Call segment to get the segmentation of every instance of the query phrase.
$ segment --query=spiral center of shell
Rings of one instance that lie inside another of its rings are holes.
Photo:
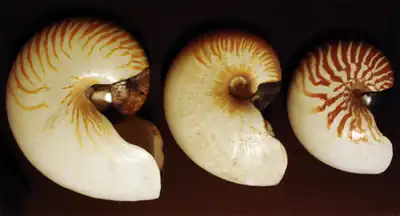
[[[246,77],[242,76],[234,76],[229,82],[229,91],[232,96],[236,99],[243,100],[248,100],[252,97],[254,93],[251,90],[251,83]]]
[[[354,103],[358,106],[367,106],[370,104],[371,100],[371,98],[367,96],[362,95],[369,90],[366,87],[360,83],[356,83],[358,82],[354,83],[350,86],[350,87],[353,98]]]

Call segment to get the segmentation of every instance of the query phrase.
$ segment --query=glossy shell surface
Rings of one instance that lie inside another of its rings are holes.
[[[244,77],[250,84],[252,92],[256,91],[259,84],[266,82],[275,82],[281,80],[281,72],[278,59],[272,47],[259,37],[240,31],[217,31],[203,35],[189,43],[179,54],[174,61],[168,73],[164,91],[164,99],[165,111],[168,124],[177,143],[186,154],[198,165],[210,173],[230,182],[246,185],[268,186],[278,184],[284,176],[287,164],[287,158],[285,149],[281,143],[269,133],[270,129],[266,125],[261,112],[248,100],[238,100],[229,93],[229,84],[233,77]]]
[[[132,35],[114,24],[92,19],[69,19],[45,28],[34,36],[21,50],[10,72],[7,89],[7,113],[11,128],[17,142],[25,155],[34,166],[47,177],[62,186],[82,194],[96,198],[125,201],[144,200],[158,198],[160,189],[160,174],[156,162],[151,155],[141,148],[128,143],[121,138],[106,117],[102,115],[85,95],[84,91],[94,84],[109,84],[136,75],[149,65],[148,60],[141,46]]]
[[[291,125],[298,139],[310,153],[323,162],[339,170],[355,173],[366,174],[376,174],[384,171],[389,167],[393,153],[391,141],[379,131],[373,115],[366,107],[360,104],[359,94],[368,91],[381,91],[392,87],[394,82],[393,72],[390,63],[383,53],[375,47],[364,42],[346,41],[339,41],[335,43],[328,43],[319,47],[305,57],[295,72],[293,76],[288,95],[288,112]]]

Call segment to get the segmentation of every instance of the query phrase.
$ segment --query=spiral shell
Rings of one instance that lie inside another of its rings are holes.
[[[92,19],[68,19],[47,27],[35,35],[22,49],[14,63],[8,79],[6,104],[9,122],[15,138],[23,153],[36,168],[46,176],[61,186],[90,197],[113,200],[126,201],[145,200],[158,198],[160,190],[160,172],[155,159],[145,150],[124,140],[105,116],[99,112],[84,92],[93,84],[110,84],[136,75],[149,65],[146,54],[134,37],[114,24]],[[150,124],[143,124],[142,127],[155,127]],[[158,142],[159,137],[154,138]]]
[[[254,93],[260,83],[281,81],[281,72],[278,59],[271,46],[258,37],[244,32],[231,30],[233,31],[218,31],[206,34],[193,41],[182,50],[175,59],[167,75],[164,92],[164,103],[167,122],[177,143],[186,154],[199,166],[214,175],[231,182],[247,185],[268,186],[278,184],[283,177],[287,166],[287,158],[285,149],[279,141],[270,132],[269,123],[264,121],[262,114],[250,101],[233,97],[229,90],[229,86],[233,83],[239,88],[246,86]]]
[[[364,42],[346,41],[339,41],[321,46],[304,58],[294,74],[288,94],[288,109],[290,122],[298,139],[310,153],[324,163],[343,171],[364,174],[379,174],[387,169],[392,159],[392,144],[378,129],[373,115],[368,108],[360,104],[360,95],[365,92],[377,92],[392,88],[394,81],[394,77],[390,63],[380,50],[373,46]]]

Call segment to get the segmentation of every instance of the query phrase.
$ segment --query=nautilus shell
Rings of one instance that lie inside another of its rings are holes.
[[[275,138],[270,124],[264,120],[261,111],[253,104],[253,99],[265,96],[257,93],[257,89],[261,84],[281,82],[281,72],[278,58],[271,46],[257,36],[238,30],[221,30],[207,33],[189,43],[178,55],[173,62],[167,75],[164,91],[164,102],[166,118],[171,131],[177,143],[189,158],[199,166],[215,176],[234,183],[253,186],[270,186],[278,184],[283,177],[287,166],[287,157],[285,149],[279,140]]]
[[[381,51],[374,46],[365,42],[345,41],[338,41],[325,44],[317,48],[303,59],[294,74],[288,94],[288,111],[290,122],[294,132],[298,139],[311,154],[324,163],[334,168],[348,172],[362,174],[378,174],[385,171],[391,163],[393,153],[391,141],[380,132],[373,115],[362,100],[362,94],[366,92],[379,92],[393,87],[394,79],[391,64]]]
[[[69,19],[44,28],[25,45],[18,55],[8,79],[7,94],[7,112],[10,125],[16,140],[23,153],[36,168],[55,183],[81,194],[95,198],[122,201],[148,200],[158,198],[161,185],[159,164],[163,163],[163,157],[159,147],[154,148],[158,156],[158,161],[149,153],[135,143],[129,143],[120,136],[113,125],[96,107],[88,97],[87,90],[96,84],[112,84],[133,77],[137,77],[150,66],[147,57],[141,46],[131,34],[112,23],[90,19]],[[131,123],[120,123],[132,126],[128,129],[136,136],[142,136],[140,140],[148,142],[157,146],[162,146],[162,140],[157,129],[152,123],[134,117]],[[112,92],[105,98],[119,103],[118,110],[129,112],[129,106],[122,106],[126,103],[113,97]],[[142,104],[147,94],[137,92],[142,94],[138,107],[130,106],[137,110]],[[135,92],[130,92],[130,102],[135,101]],[[138,83],[137,88],[147,85]],[[136,132],[140,129],[141,133]]]

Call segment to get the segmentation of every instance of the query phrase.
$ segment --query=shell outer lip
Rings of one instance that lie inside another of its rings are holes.
[[[251,97],[251,101],[257,109],[261,111],[266,109],[273,101],[274,99],[280,91],[281,89],[281,81],[277,81],[279,82],[269,82],[261,83],[258,87],[256,93]]]

